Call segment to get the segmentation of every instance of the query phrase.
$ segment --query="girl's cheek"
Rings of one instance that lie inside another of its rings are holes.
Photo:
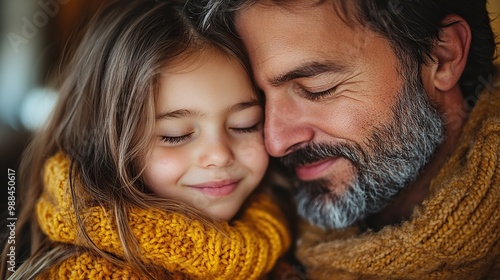
[[[241,156],[243,158],[249,161],[255,160],[262,157],[268,157],[268,155],[265,149],[263,138],[260,136],[256,136],[244,141],[239,145],[238,149]]]
[[[260,180],[264,175],[267,169],[269,162],[269,156],[265,148],[264,143],[262,137],[257,137],[251,141],[242,144],[241,149],[241,158],[247,168]]]

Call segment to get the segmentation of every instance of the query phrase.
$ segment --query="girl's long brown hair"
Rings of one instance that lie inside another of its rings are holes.
[[[242,51],[232,38],[226,38],[219,34],[200,34],[186,14],[183,1],[126,0],[113,2],[102,9],[90,22],[80,44],[64,67],[58,102],[46,127],[38,133],[24,153],[20,168],[21,210],[17,225],[16,248],[30,248],[31,252],[22,266],[18,267],[12,279],[24,279],[29,278],[63,260],[79,253],[74,247],[52,242],[41,232],[35,216],[35,205],[43,190],[43,166],[46,159],[61,150],[71,159],[70,182],[73,202],[85,248],[119,265],[126,262],[153,279],[165,278],[167,272],[159,268],[146,266],[137,257],[140,253],[137,243],[127,223],[127,209],[131,206],[146,208],[154,207],[183,213],[213,225],[211,220],[192,208],[176,202],[157,198],[150,194],[141,178],[143,167],[141,159],[150,148],[155,120],[155,93],[157,92],[160,72],[172,62],[180,57],[202,52],[205,48],[215,48],[237,58],[249,73],[249,68]],[[97,248],[87,236],[79,217],[78,211],[90,205],[100,205],[109,210],[123,244],[126,259],[120,260]],[[5,279],[9,273],[7,265],[8,244],[2,254],[2,273]],[[19,251],[15,253],[20,259],[27,253]],[[27,246],[22,246],[21,240],[28,240]]]

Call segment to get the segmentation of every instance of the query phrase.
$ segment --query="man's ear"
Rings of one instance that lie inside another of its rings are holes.
[[[467,22],[461,17],[457,15],[449,15],[443,19],[442,24],[445,27],[442,27],[439,33],[439,40],[435,44],[431,53],[436,63],[433,68],[432,80],[436,89],[442,92],[447,91],[457,85],[466,65],[471,39],[471,31]]]

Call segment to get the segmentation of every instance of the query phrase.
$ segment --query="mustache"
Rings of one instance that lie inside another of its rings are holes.
[[[287,155],[280,158],[281,163],[288,168],[293,169],[298,166],[315,163],[324,159],[335,157],[343,157],[348,159],[357,167],[359,167],[360,163],[366,157],[364,152],[358,144],[344,143],[335,144],[323,143],[311,143]]]

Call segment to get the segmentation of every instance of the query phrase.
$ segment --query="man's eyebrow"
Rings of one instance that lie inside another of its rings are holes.
[[[328,72],[347,72],[351,67],[347,65],[329,61],[327,62],[314,62],[306,63],[284,74],[274,78],[267,80],[271,85],[275,87],[279,86],[289,81],[300,78],[305,78],[319,75]]]

